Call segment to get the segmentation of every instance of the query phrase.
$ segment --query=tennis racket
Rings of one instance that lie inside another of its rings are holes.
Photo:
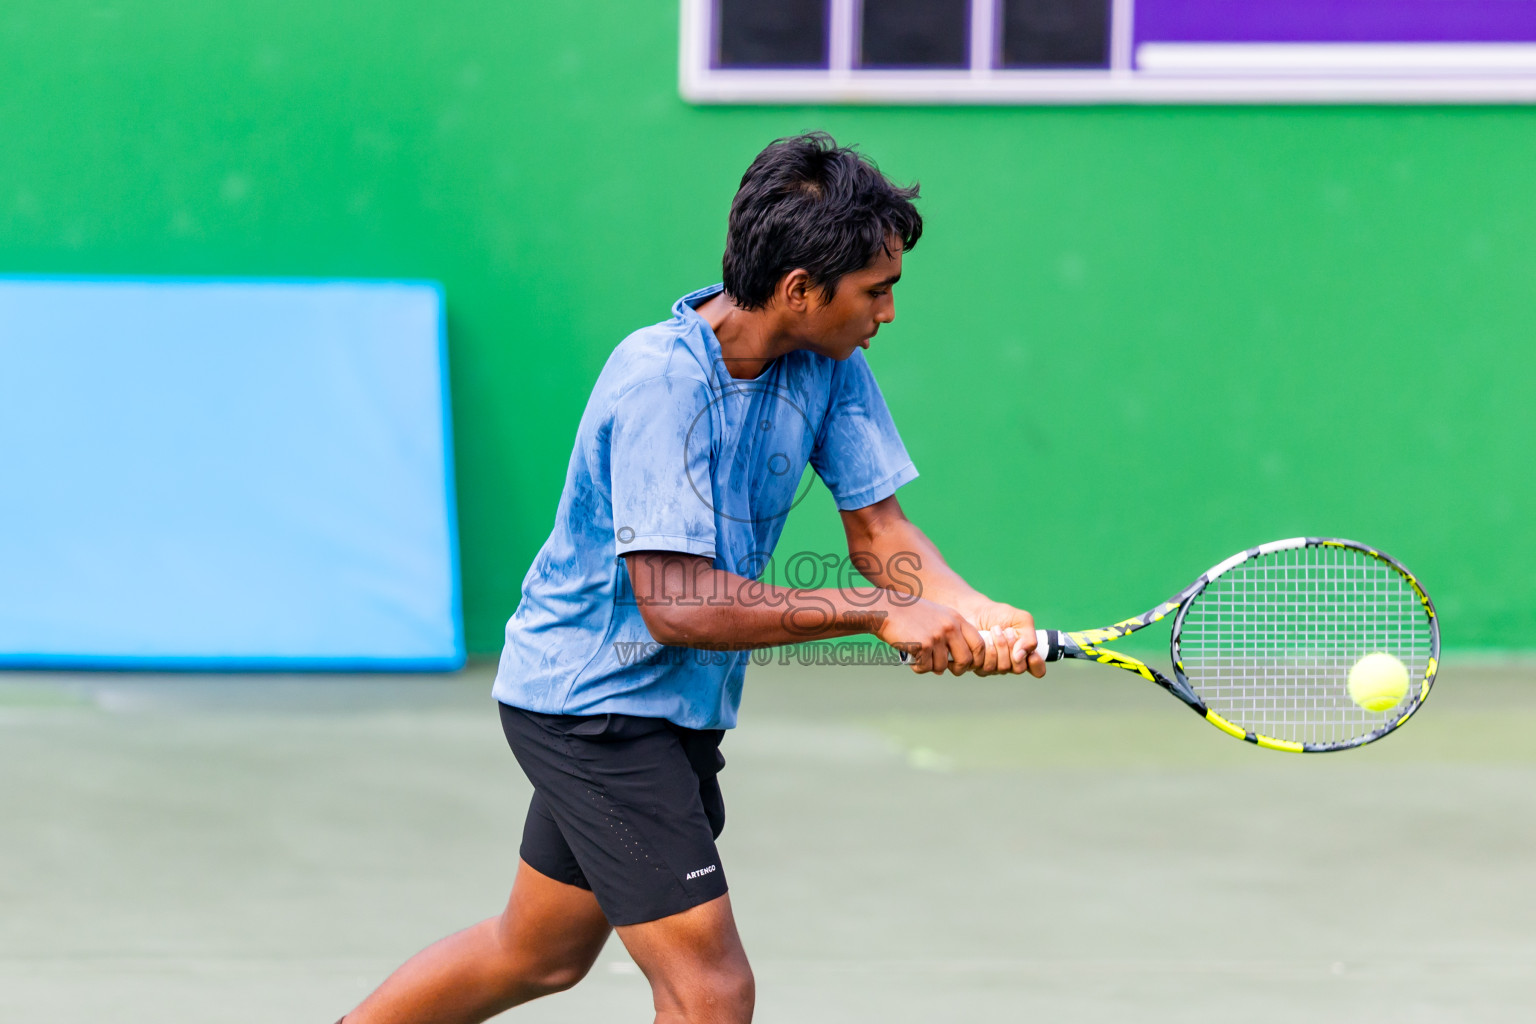
[[[1377,740],[1403,725],[1424,704],[1436,676],[1439,653],[1438,622],[1432,602],[1420,583],[1402,564],[1377,549],[1349,540],[1304,537],[1273,542],[1242,551],[1213,567],[1176,595],[1138,616],[1102,628],[1073,632],[1037,628],[1038,652],[1048,663],[1068,658],[1094,661],[1129,671],[1163,687],[1224,733],[1273,750],[1313,753],[1347,749]],[[1395,705],[1378,712],[1355,703],[1348,690],[1349,672],[1364,656],[1378,652],[1390,653],[1408,670],[1408,689]],[[1101,646],[1159,621],[1176,612],[1170,643],[1172,679],[1138,660]]]

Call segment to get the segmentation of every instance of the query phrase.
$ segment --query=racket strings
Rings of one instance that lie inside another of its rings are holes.
[[[1356,549],[1312,545],[1256,556],[1211,582],[1187,609],[1179,638],[1181,659],[1188,682],[1208,707],[1240,728],[1286,741],[1320,745],[1343,744],[1382,729],[1419,699],[1432,649],[1431,622],[1412,585],[1389,563]],[[1373,713],[1351,700],[1347,686],[1349,671],[1365,654],[1389,652],[1408,669],[1409,691],[1393,708]]]

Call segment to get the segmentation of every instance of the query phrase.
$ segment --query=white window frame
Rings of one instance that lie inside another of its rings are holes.
[[[945,104],[1131,104],[1536,103],[1536,43],[1406,44],[1144,44],[1133,55],[1131,31],[1135,0],[1113,0],[1109,69],[1025,70],[994,67],[1000,0],[971,0],[971,53],[989,56],[967,70],[873,70],[854,67],[858,0],[830,0],[829,69],[724,69],[713,67],[715,0],[681,0],[679,91],[686,101],[701,104],[759,104],[814,103],[874,105]]]

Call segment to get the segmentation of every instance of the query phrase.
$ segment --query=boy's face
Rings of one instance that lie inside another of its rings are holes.
[[[903,255],[898,241],[889,253],[883,247],[865,267],[841,277],[830,300],[815,288],[809,290],[800,328],[808,349],[839,361],[847,359],[858,348],[866,348],[881,324],[890,323],[894,318],[893,287],[901,276]]]

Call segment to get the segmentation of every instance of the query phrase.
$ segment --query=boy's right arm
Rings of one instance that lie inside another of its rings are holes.
[[[671,646],[722,649],[749,649],[869,633],[912,654],[913,670],[960,674],[983,663],[986,651],[981,634],[959,613],[943,605],[883,588],[842,588],[797,589],[771,586],[713,567],[709,558],[675,552],[641,551],[624,555],[633,593],[645,624],[656,641]]]

